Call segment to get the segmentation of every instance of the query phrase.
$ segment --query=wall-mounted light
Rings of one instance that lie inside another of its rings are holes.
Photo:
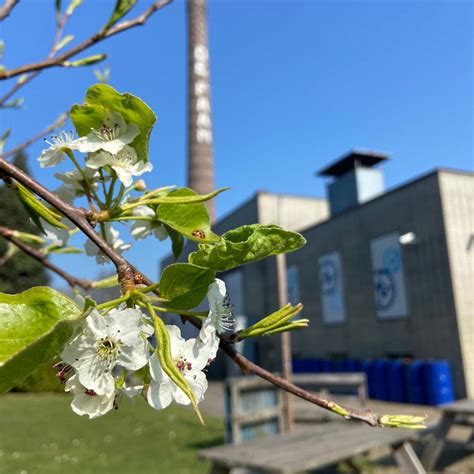
[[[416,234],[413,232],[409,232],[399,236],[399,243],[402,245],[412,245],[417,243],[417,241]]]

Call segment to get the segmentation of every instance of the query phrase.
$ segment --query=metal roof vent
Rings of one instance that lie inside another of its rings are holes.
[[[334,178],[327,186],[328,196],[330,205],[331,215],[334,215],[368,201],[382,194],[384,190],[383,175],[382,171],[373,168],[373,166],[390,158],[387,154],[383,153],[366,150],[352,150],[335,162],[317,173],[318,176],[328,176]]]

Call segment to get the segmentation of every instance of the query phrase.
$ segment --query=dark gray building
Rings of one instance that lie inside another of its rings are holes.
[[[321,176],[330,176],[332,181],[328,185],[329,202],[320,199],[260,193],[214,225],[216,232],[221,233],[231,228],[251,222],[274,223],[303,233],[308,242],[304,248],[287,256],[289,299],[293,302],[301,301],[305,306],[303,315],[311,320],[309,328],[292,333],[293,357],[339,357],[366,358],[399,356],[446,359],[451,363],[457,397],[474,396],[474,173],[442,169],[435,170],[394,189],[384,192],[381,170],[373,167],[388,157],[372,152],[354,151],[320,172]],[[275,258],[242,267],[223,275],[237,313],[246,315],[250,322],[272,312],[278,306]],[[275,370],[279,369],[279,337],[260,338],[245,350],[263,366]]]

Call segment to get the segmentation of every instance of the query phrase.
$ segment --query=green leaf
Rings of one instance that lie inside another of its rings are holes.
[[[2,107],[4,108],[17,109],[22,107],[24,103],[24,98],[21,97],[8,102],[3,104]]]
[[[106,30],[107,30],[116,23],[131,10],[131,9],[137,2],[137,0],[117,0],[116,3],[113,14],[104,28]]]
[[[297,233],[284,230],[276,225],[269,225],[254,224],[243,226],[228,232],[221,236],[220,242],[215,245],[200,244],[198,251],[191,253],[188,262],[204,267],[210,268],[216,271],[226,271],[243,264],[257,261],[272,255],[291,252],[301,248],[306,242],[303,236]]]
[[[157,343],[156,355],[163,370],[178,387],[188,396],[199,419],[204,426],[204,422],[202,416],[199,410],[197,401],[194,393],[186,380],[182,374],[177,368],[175,363],[172,359],[171,352],[171,345],[168,331],[162,320],[156,315],[150,305],[148,307],[153,316],[154,326]]]
[[[215,275],[212,270],[194,265],[185,263],[178,263],[170,265],[164,269],[159,284],[160,297],[168,299],[164,306],[178,310],[190,309],[198,306],[206,295],[210,284],[214,281]]]
[[[0,393],[7,391],[13,386],[20,383],[39,365],[52,359],[60,353],[64,345],[74,334],[75,328],[80,323],[81,311],[73,301],[64,295],[48,287],[36,287],[16,295],[12,295],[0,293]]]
[[[66,246],[52,245],[48,247],[43,250],[47,253],[64,254],[80,254],[84,253],[84,250],[71,246]]]
[[[71,0],[70,4],[69,5],[66,10],[66,15],[70,16],[71,15],[72,15],[76,8],[82,4],[83,2],[83,0]]]
[[[210,193],[204,195],[200,195],[193,191],[188,188],[182,188],[175,190],[185,189],[193,193],[181,193],[184,195],[175,195],[172,193],[168,193],[167,195],[155,197],[151,197],[149,202],[147,195],[142,199],[146,199],[148,204],[187,204],[207,201],[213,198],[222,192],[227,190],[231,188],[221,188]]]
[[[62,64],[63,67],[76,67],[89,66],[100,62],[106,59],[108,55],[104,54],[97,54],[88,57],[73,61],[64,61]]]
[[[0,137],[0,154],[3,153],[3,150],[7,140],[11,132],[11,129],[6,129]]]
[[[61,22],[61,8],[62,0],[55,0],[55,4],[56,22],[58,26]]]
[[[102,125],[109,111],[114,111],[119,112],[127,123],[135,123],[140,129],[140,133],[130,145],[135,148],[139,159],[144,161],[148,161],[148,144],[151,131],[156,120],[155,114],[142,100],[128,93],[121,94],[107,84],[96,84],[88,89],[86,96],[84,105],[74,105],[71,110],[70,116],[79,136],[85,136],[89,134],[92,128],[99,129]]]
[[[68,44],[74,39],[74,35],[70,35],[72,34],[65,36],[58,44],[55,49],[57,52]]]
[[[199,242],[218,242],[220,237],[211,231],[209,217],[205,204],[199,203],[177,204],[160,204],[156,211],[156,215],[159,220],[191,240]],[[168,198],[176,198],[197,196],[196,192],[188,188],[180,188],[168,194]]]
[[[170,237],[172,244],[172,250],[175,262],[177,261],[181,255],[184,247],[184,239],[182,235],[167,225],[163,224],[167,232]]]
[[[13,188],[21,202],[37,226],[44,232],[44,229],[39,219],[40,217],[53,226],[67,231],[68,227],[60,222],[61,216],[60,214],[44,205],[39,199],[24,186],[18,182],[14,182]]]

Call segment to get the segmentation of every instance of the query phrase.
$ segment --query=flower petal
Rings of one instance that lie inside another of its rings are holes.
[[[147,400],[150,405],[154,408],[158,410],[163,409],[169,406],[172,400],[172,389],[171,382],[168,378],[168,381],[163,381],[161,384],[153,380],[151,382],[149,388],[147,392]]]

